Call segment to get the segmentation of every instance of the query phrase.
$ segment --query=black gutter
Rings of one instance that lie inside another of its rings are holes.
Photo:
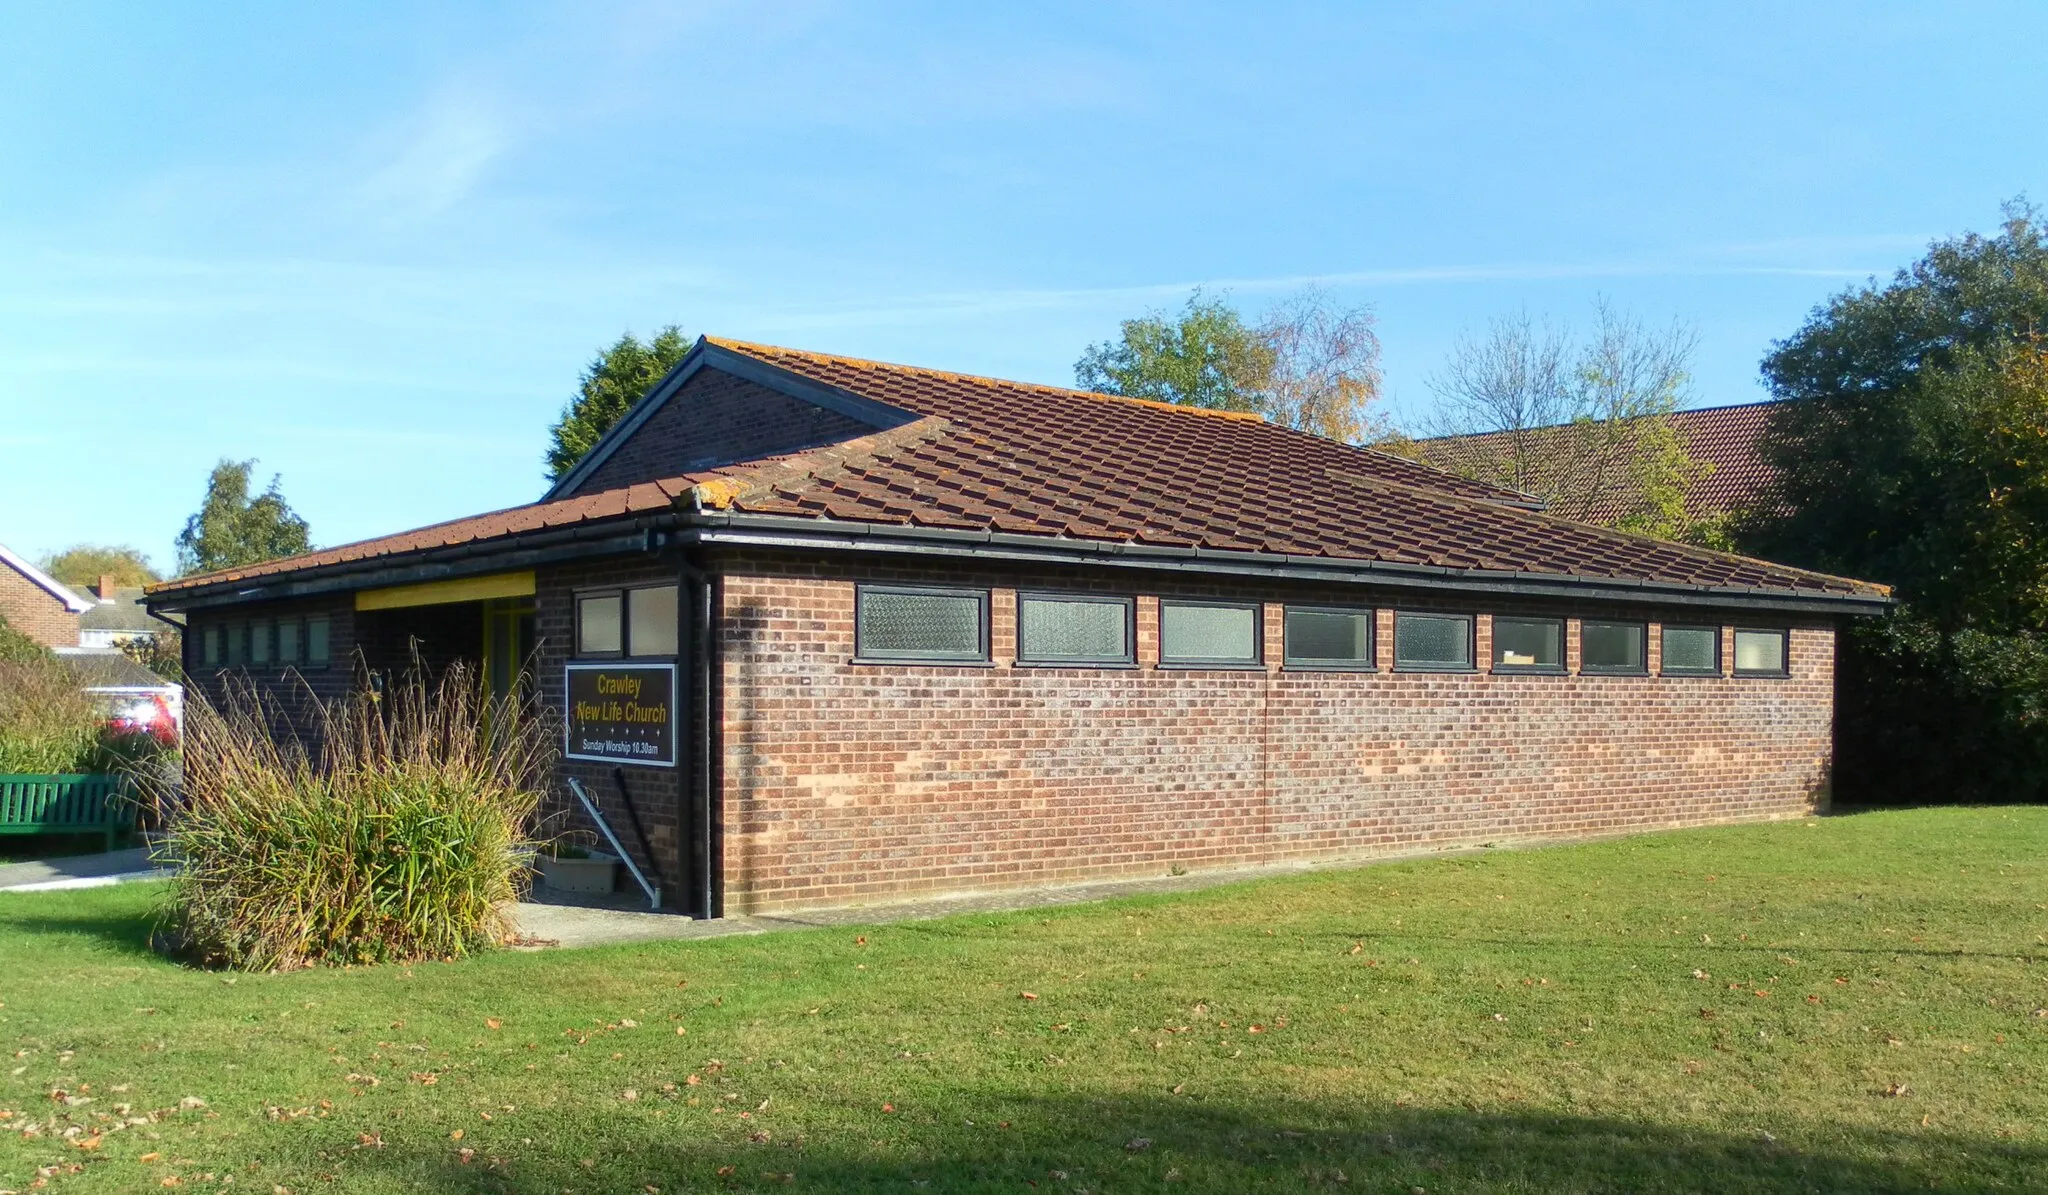
[[[1834,615],[1872,615],[1887,612],[1894,599],[1871,595],[1707,585],[1404,564],[1335,558],[1017,535],[1009,533],[891,526],[708,511],[688,514],[681,542],[714,546],[967,558],[1007,563],[1058,564],[1357,584],[1427,593],[1482,593]]]
[[[666,532],[679,524],[678,515],[666,512],[642,517],[623,527],[614,521],[410,553],[401,564],[382,558],[315,567],[297,580],[291,573],[215,583],[144,599],[147,608],[181,611],[233,605],[252,600],[266,601],[436,581],[532,567],[586,557],[627,554],[655,550],[667,543]]]

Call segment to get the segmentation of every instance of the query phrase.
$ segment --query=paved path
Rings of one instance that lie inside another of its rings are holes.
[[[134,879],[151,878],[160,874],[150,864],[146,847],[113,852],[36,861],[0,864],[0,891],[41,891],[103,886]]]
[[[1074,904],[1132,895],[1183,892],[1276,876],[1323,870],[1344,870],[1402,859],[1483,853],[1485,848],[1420,851],[1397,855],[1213,869],[1191,874],[1102,881],[1043,888],[1015,889],[772,915],[741,915],[702,921],[671,913],[544,903],[522,903],[515,908],[514,923],[533,948],[598,946],[664,940],[692,940],[802,928],[878,924],[986,912],[1001,912]]]

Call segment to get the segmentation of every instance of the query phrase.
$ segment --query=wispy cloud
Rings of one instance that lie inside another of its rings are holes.
[[[488,170],[513,144],[512,127],[500,101],[485,87],[473,81],[448,82],[418,110],[373,143],[371,154],[380,161],[369,169],[353,193],[360,205],[393,220],[425,219],[438,216],[466,200],[484,179]]]

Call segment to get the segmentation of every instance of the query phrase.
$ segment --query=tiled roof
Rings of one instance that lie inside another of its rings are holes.
[[[1778,402],[1764,402],[1680,411],[1663,417],[1676,429],[1689,456],[1709,469],[1686,490],[1686,513],[1696,519],[1716,516],[1749,504],[1770,480],[1771,470],[1758,454],[1758,443]],[[1438,437],[1418,442],[1427,459],[1450,468],[1468,469],[1506,457],[1508,433],[1488,433],[1478,435]],[[1620,499],[1598,505],[1589,515],[1596,522],[1612,521],[1627,513]],[[1539,436],[1553,429],[1536,429]]]
[[[919,416],[903,426],[839,445],[507,510],[223,574],[168,583],[152,593],[513,535],[526,531],[691,506],[748,514],[1328,558],[1443,568],[1871,596],[1881,587],[1567,522],[1505,503],[1516,496],[1390,456],[1275,427],[1255,418],[724,340],[709,340],[713,348]]]

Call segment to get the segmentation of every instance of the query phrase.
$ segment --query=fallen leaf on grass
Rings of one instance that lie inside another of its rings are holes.
[[[1040,998],[1036,993],[1028,991],[1021,991],[1019,994],[1020,998],[1029,1001],[1034,1001]]]
[[[143,1163],[151,1163],[160,1160],[162,1153],[155,1151],[151,1151],[140,1156],[138,1160]]]
[[[451,1131],[448,1139],[456,1141],[462,1140],[465,1135],[465,1130],[458,1128]]]
[[[1138,1137],[1127,1142],[1124,1147],[1129,1152],[1141,1152],[1150,1148],[1153,1144],[1150,1138]]]
[[[484,1022],[487,1028],[494,1031],[502,1028],[502,1019],[495,1017],[487,1017]]]
[[[1910,1094],[1910,1086],[1904,1083],[1891,1083],[1880,1094],[1886,1098],[1903,1098]]]
[[[472,1161],[475,1155],[475,1151],[473,1148],[465,1147],[458,1151],[458,1158],[461,1164],[467,1165]]]

